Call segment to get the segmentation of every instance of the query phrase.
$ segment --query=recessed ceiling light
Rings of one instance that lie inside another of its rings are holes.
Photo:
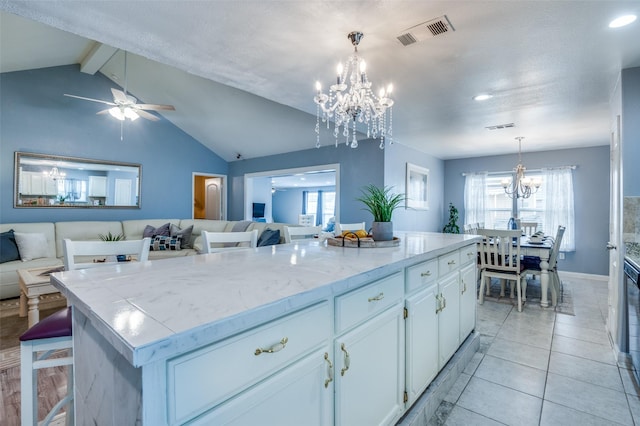
[[[473,100],[480,101],[488,100],[489,99],[493,97],[493,95],[484,93],[486,94],[480,94],[473,97]]]
[[[617,28],[625,26],[632,23],[638,18],[634,15],[626,15],[615,19],[609,23],[609,27],[612,28]]]

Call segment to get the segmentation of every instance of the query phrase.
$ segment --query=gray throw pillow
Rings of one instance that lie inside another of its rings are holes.
[[[147,224],[143,232],[143,238],[150,237],[148,238],[153,238],[156,236],[170,236],[170,223],[167,223],[157,228]]]
[[[170,237],[181,237],[181,248],[192,248],[191,243],[191,238],[193,229],[193,225],[190,226],[183,229],[171,223],[170,228]]]

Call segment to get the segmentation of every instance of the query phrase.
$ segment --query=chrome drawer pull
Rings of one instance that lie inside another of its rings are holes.
[[[442,310],[441,301],[441,295],[439,294],[435,296],[436,302],[437,302],[436,313],[437,314]]]
[[[377,301],[379,301],[383,299],[384,297],[384,295],[381,291],[381,293],[374,297],[372,297],[368,298],[368,302]]]
[[[344,353],[344,365],[345,367],[341,369],[341,376],[344,376],[345,372],[349,369],[350,365],[350,357],[348,352],[345,347],[344,343],[341,344],[341,349]]]
[[[288,337],[283,337],[280,342],[274,345],[270,348],[265,349],[257,348],[255,352],[256,356],[261,354],[262,353],[274,353],[284,349],[288,341]]]
[[[467,290],[466,282],[463,280],[462,279],[463,287],[462,294],[464,294]]]
[[[448,262],[448,265],[454,265],[455,264],[455,260],[452,260]]]
[[[431,276],[431,271],[428,271],[421,273],[421,277],[426,277]]]
[[[329,355],[325,351],[324,358],[328,364],[327,368],[327,372],[328,378],[326,379],[324,384],[325,388],[328,388],[329,382],[330,384],[333,380],[333,366],[330,360],[329,359]]]

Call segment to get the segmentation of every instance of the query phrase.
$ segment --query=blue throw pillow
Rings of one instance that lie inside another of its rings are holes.
[[[0,233],[0,263],[3,263],[16,260],[20,260],[20,256],[15,239],[14,233],[13,229],[6,232]]]
[[[258,240],[257,245],[259,247],[279,244],[280,238],[280,230],[273,230],[268,228],[263,231]]]

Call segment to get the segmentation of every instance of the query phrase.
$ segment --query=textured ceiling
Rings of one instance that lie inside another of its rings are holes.
[[[365,32],[359,50],[374,86],[394,82],[394,138],[400,143],[444,159],[517,152],[516,136],[524,136],[523,152],[607,144],[609,140],[609,99],[621,69],[640,66],[640,22],[615,30],[606,27],[611,19],[626,12],[640,15],[639,1],[313,1],[0,1],[0,9],[10,12],[0,15],[0,68],[3,72],[82,62],[96,42],[132,52],[128,66],[129,90],[147,103],[171,103],[178,109],[163,116],[227,160],[256,157],[310,148],[315,145],[314,81],[319,80],[326,85],[333,81],[335,65],[353,51],[345,35],[354,29]],[[405,29],[446,14],[456,31],[404,47],[396,39]],[[122,54],[117,54],[102,67],[101,73],[122,77]],[[489,91],[495,97],[485,102],[472,101],[473,95]],[[516,127],[488,132],[486,126],[514,122]],[[331,132],[322,131],[322,144],[333,144]]]

